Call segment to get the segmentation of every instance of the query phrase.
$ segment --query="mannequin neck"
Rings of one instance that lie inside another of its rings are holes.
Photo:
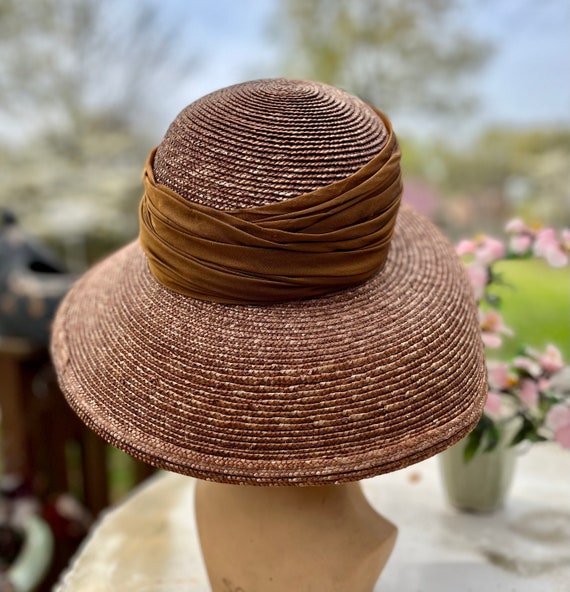
[[[196,517],[203,553],[213,592],[276,592],[314,590],[326,590],[332,592],[371,592],[393,548],[397,532],[396,527],[378,514],[366,500],[358,483],[311,487],[262,487],[229,485],[199,481],[196,490]]]

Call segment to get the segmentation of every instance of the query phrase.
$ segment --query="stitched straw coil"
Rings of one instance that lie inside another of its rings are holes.
[[[408,207],[401,208],[385,268],[365,283],[321,297],[262,306],[217,304],[182,296],[162,286],[152,275],[138,241],[128,245],[93,268],[76,284],[63,303],[54,323],[52,353],[63,391],[72,407],[89,426],[116,446],[156,466],[202,478],[231,483],[265,485],[308,485],[357,480],[403,467],[441,451],[464,436],[477,423],[484,405],[486,376],[476,310],[466,277],[451,245],[430,222]],[[353,96],[325,85],[306,81],[268,80],[242,84],[213,93],[186,108],[174,121],[157,150],[154,165],[155,179],[188,200],[217,209],[259,206],[286,199],[346,178],[372,159],[387,141],[386,129],[374,111]]]

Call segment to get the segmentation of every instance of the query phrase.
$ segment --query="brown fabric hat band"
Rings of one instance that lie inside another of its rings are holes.
[[[399,147],[389,121],[377,110],[389,132],[388,140],[378,155],[350,177],[309,193],[264,206],[223,211],[190,202],[168,188],[155,182],[153,170],[154,151],[149,155],[144,172],[145,192],[140,205],[140,243],[147,256],[150,270],[159,282],[172,291],[201,300],[233,304],[264,304],[320,296],[364,282],[376,273],[386,260],[402,192]]]

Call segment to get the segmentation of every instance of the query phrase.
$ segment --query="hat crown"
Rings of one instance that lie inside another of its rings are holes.
[[[350,176],[380,152],[388,137],[386,126],[370,106],[348,93],[321,83],[300,80],[268,79],[244,83],[225,88],[201,98],[184,109],[172,123],[157,150],[154,162],[154,173],[157,181],[192,202],[222,210],[254,207],[278,202],[325,186]]]

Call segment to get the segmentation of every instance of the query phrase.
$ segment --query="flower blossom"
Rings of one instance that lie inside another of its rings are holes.
[[[550,228],[545,228],[537,233],[533,248],[535,256],[544,258],[551,267],[564,267],[568,262],[568,256],[563,248],[562,244],[558,239],[554,230]]]
[[[488,378],[490,386],[495,389],[501,390],[505,390],[513,386],[518,382],[516,377],[513,376],[509,371],[509,366],[505,363],[497,363],[488,366]]]
[[[526,356],[518,356],[513,359],[512,364],[515,368],[525,371],[529,375],[534,378],[538,377],[542,372],[541,368],[537,362]]]
[[[457,255],[462,256],[475,253],[476,246],[473,240],[464,239],[459,242],[456,246],[456,251]]]
[[[548,389],[550,389],[552,385],[552,380],[548,378],[544,377],[540,377],[538,381],[538,386],[539,392],[545,393]]]
[[[564,362],[560,350],[552,344],[548,344],[544,353],[538,356],[538,362],[539,364],[545,372],[552,373],[558,372],[564,368]]]
[[[522,256],[526,254],[530,250],[532,243],[532,238],[527,235],[520,235],[511,237],[509,244],[509,250],[516,255]]]
[[[465,267],[472,289],[476,299],[479,300],[483,297],[485,289],[489,279],[489,275],[486,268],[476,262],[473,262]]]
[[[472,240],[462,239],[456,246],[456,252],[459,256],[472,255],[479,264],[486,266],[504,257],[506,250],[504,244],[499,240],[486,235],[479,235]]]
[[[502,342],[500,335],[511,335],[514,333],[504,323],[501,315],[496,310],[480,311],[479,312],[479,318],[482,334],[481,334],[483,342],[487,348],[497,348],[501,346]]]
[[[493,416],[498,416],[502,409],[502,397],[500,393],[493,391],[488,391],[487,397],[485,405],[485,412]]]
[[[555,440],[562,446],[567,449],[570,449],[570,407],[560,404],[559,404],[552,407],[547,414],[546,419],[546,426],[553,432]]]
[[[483,265],[488,265],[504,257],[505,253],[505,247],[502,242],[494,238],[484,235],[477,240],[475,254],[476,260]]]
[[[511,220],[506,224],[505,228],[505,232],[509,234],[524,234],[531,233],[531,231],[527,225],[519,218],[516,218]]]
[[[537,409],[539,400],[539,391],[537,382],[531,379],[524,379],[521,384],[520,392],[519,393],[519,397],[523,403],[529,410],[534,411]]]

